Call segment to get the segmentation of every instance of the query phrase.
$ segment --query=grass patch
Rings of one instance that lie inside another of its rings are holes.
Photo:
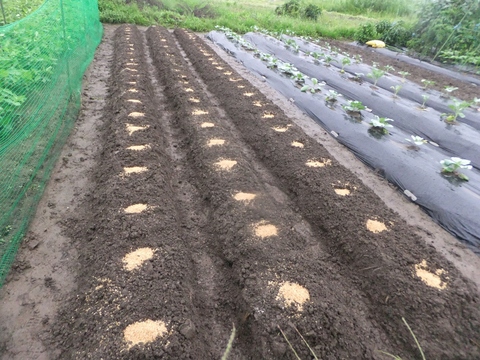
[[[44,0],[3,0],[3,10],[0,16],[0,26],[12,23],[25,17],[37,9],[43,4]]]

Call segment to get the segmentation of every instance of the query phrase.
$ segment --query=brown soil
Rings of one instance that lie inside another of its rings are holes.
[[[73,137],[72,158],[88,153],[88,161],[76,160],[70,169],[58,167],[35,222],[0,297],[0,353],[4,359],[221,359],[233,325],[238,329],[230,359],[295,359],[280,328],[303,360],[312,357],[299,332],[321,359],[383,359],[379,349],[408,358],[419,357],[414,341],[402,321],[404,316],[419,340],[428,358],[480,358],[480,316],[478,287],[463,274],[478,278],[478,268],[460,268],[449,259],[470,259],[468,249],[444,245],[448,236],[429,222],[436,246],[442,242],[447,259],[416,226],[411,226],[312,137],[319,127],[304,132],[297,124],[301,116],[289,116],[240,73],[195,35],[178,29],[173,34],[160,27],[143,31],[125,24],[114,32],[108,27],[101,51],[104,73],[95,73],[97,81],[105,79],[105,68],[109,70],[108,95],[100,108],[88,102],[78,125],[91,120],[89,136]],[[58,183],[64,184],[62,210],[56,215],[48,204],[63,190]],[[88,176],[91,185],[75,183]],[[353,159],[349,165],[357,170],[361,165]],[[411,217],[428,222],[413,210]],[[67,179],[54,180],[69,169]],[[106,49],[106,43],[113,47],[112,58]]]

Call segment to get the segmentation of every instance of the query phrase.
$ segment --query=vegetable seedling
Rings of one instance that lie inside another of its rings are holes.
[[[362,110],[364,110],[367,108],[359,101],[353,101],[349,100],[347,104],[342,105],[342,107],[345,111],[349,113],[360,114],[361,109]]]
[[[304,92],[310,92],[313,94],[317,92],[321,92],[321,87],[325,86],[326,84],[325,82],[321,82],[321,84],[316,78],[312,78],[312,85],[306,85],[301,88],[301,91]]]
[[[309,77],[307,76],[302,73],[297,71],[291,76],[294,81],[299,84],[304,84],[306,79]]]
[[[342,97],[342,95],[338,93],[334,90],[329,90],[329,94],[326,97],[326,101],[329,102],[336,102],[338,97]]]
[[[395,86],[391,86],[390,88],[394,90],[394,98],[398,98],[398,94],[402,87],[401,85],[397,85]]]
[[[463,110],[469,107],[471,103],[470,102],[462,101],[455,99],[453,99],[453,104],[448,105],[448,106],[453,112],[453,114],[442,114],[442,115],[445,119],[446,122],[451,123],[455,123],[458,117],[463,118],[465,117]]]
[[[444,93],[442,93],[442,97],[447,98],[449,98],[454,91],[458,90],[458,87],[448,86],[447,85],[444,89]]]
[[[395,71],[395,70],[392,66],[388,65],[385,65],[383,70],[387,73],[390,73]]]
[[[362,77],[365,75],[362,73],[355,73],[354,78],[353,76],[352,80],[357,82],[362,83]]]
[[[320,53],[314,52],[310,54],[314,59],[314,63],[317,64],[319,63],[319,60],[322,55]]]
[[[468,170],[472,169],[471,162],[470,160],[463,159],[456,157],[451,157],[450,159],[446,159],[439,161],[442,166],[442,173],[450,175],[454,175],[460,179],[465,181],[469,180],[468,176],[458,171],[460,169],[468,169]]]
[[[428,90],[428,88],[433,86],[434,84],[435,86],[435,81],[428,80],[426,79],[422,79],[421,81],[423,85],[424,85],[422,89],[426,91]]]
[[[345,73],[344,67],[351,64],[351,59],[348,57],[344,57],[342,60],[342,66],[340,72],[341,74]]]
[[[298,73],[298,69],[291,64],[289,63],[284,63],[280,65],[279,64],[278,68],[280,71],[288,75],[294,75],[297,71]]]
[[[363,60],[363,59],[361,55],[357,54],[356,54],[354,58],[355,58],[355,63],[358,64],[364,61]]]
[[[337,60],[333,58],[329,55],[325,55],[325,66],[330,66],[333,61],[337,62]]]
[[[414,148],[418,150],[419,147],[429,142],[423,138],[419,136],[411,135],[411,139],[404,139],[407,141],[411,143]]]
[[[371,73],[367,74],[367,77],[373,78],[374,82],[373,86],[376,87],[376,85],[378,81],[385,73],[386,72],[382,70],[375,67],[373,67]]]
[[[420,108],[423,110],[426,110],[426,103],[429,98],[429,95],[423,94],[422,96],[423,102]]]
[[[406,77],[410,75],[411,74],[405,71],[400,71],[398,72],[402,77],[402,82],[405,83],[406,81]]]
[[[384,134],[388,134],[388,132],[387,128],[393,127],[394,126],[388,123],[389,122],[393,122],[394,120],[384,117],[378,117],[376,114],[373,119],[372,119],[370,123],[371,129],[381,133]]]
[[[278,66],[278,59],[273,57],[272,56],[268,62],[267,67],[270,68],[277,68]]]

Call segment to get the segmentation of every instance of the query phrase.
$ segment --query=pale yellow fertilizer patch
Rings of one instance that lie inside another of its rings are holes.
[[[254,225],[254,231],[256,236],[261,238],[265,238],[269,237],[276,236],[278,235],[278,231],[276,226],[268,223],[265,221],[260,221],[260,222]]]
[[[232,72],[228,71],[223,73],[225,74],[224,75],[230,76],[231,74],[232,76]]]
[[[208,143],[207,144],[208,147],[217,146],[219,146],[224,145],[225,141],[226,140],[220,139],[210,139]]]
[[[137,69],[129,68],[124,68],[127,70],[134,72],[138,72],[138,70]]]
[[[146,114],[139,112],[133,112],[129,114],[128,113],[128,117],[134,118],[138,118],[146,116],[144,115]]]
[[[234,160],[224,159],[214,163],[215,166],[221,170],[230,171],[237,163],[238,162]]]
[[[189,101],[195,103],[200,103],[200,99],[192,97],[193,98],[189,98]]]
[[[229,78],[229,81],[233,82],[237,82],[242,80],[243,79],[239,79]]]
[[[220,66],[217,66],[216,69],[220,70],[224,70],[224,68]]]
[[[134,103],[139,103],[139,104],[143,103],[139,100],[135,99],[129,99],[126,101]]]
[[[138,214],[143,212],[148,209],[148,205],[146,204],[134,204],[124,209],[124,212],[127,214]]]
[[[205,122],[200,125],[202,129],[203,128],[212,128],[216,125],[213,123],[209,122]]]
[[[374,233],[379,233],[384,231],[388,229],[387,228],[386,225],[382,222],[376,220],[372,220],[370,219],[368,220],[367,221],[366,226],[368,230]]]
[[[126,341],[128,349],[136,345],[143,343],[150,343],[156,340],[157,338],[165,336],[167,332],[166,324],[162,321],[145,320],[147,321],[138,322],[131,324],[125,328],[124,333],[124,340]]]
[[[168,41],[167,40],[163,38],[159,41],[164,42]]]
[[[131,89],[129,89],[128,92],[134,93],[138,93],[138,90],[133,88]]]
[[[220,65],[216,62],[212,62],[212,65]]]
[[[251,97],[255,95],[256,94],[248,92],[243,94],[243,95],[247,97]]]
[[[267,119],[273,118],[275,117],[274,113],[269,112],[265,112],[262,117],[263,118],[269,118]]]
[[[165,48],[169,48],[169,46],[167,45],[162,46]]]
[[[287,281],[288,282],[283,282],[279,289],[276,299],[278,301],[283,301],[285,306],[294,306],[300,312],[302,312],[304,304],[310,300],[310,295],[308,289],[296,283],[292,283]]]
[[[152,148],[151,147],[148,143],[147,145],[136,145],[128,147],[127,150],[140,151],[148,149]]]
[[[300,148],[304,148],[304,144],[300,142],[294,141],[291,143],[292,148],[293,147]]]
[[[148,168],[146,167],[124,167],[124,171],[123,173],[124,175],[137,174],[142,173],[148,171]]]
[[[138,83],[135,81],[130,81],[132,82],[128,82],[128,84],[135,85]]]
[[[289,126],[284,127],[278,126],[274,127],[272,127],[273,130],[277,132],[283,133],[287,131],[289,128]]]
[[[447,272],[443,269],[437,269],[434,273],[429,271],[428,269],[426,260],[425,259],[420,263],[415,265],[415,272],[416,276],[420,278],[426,285],[442,290],[447,287],[447,283],[441,280],[441,276]]]
[[[156,251],[150,248],[146,247],[144,248],[140,248],[136,250],[125,255],[123,259],[124,268],[128,271],[132,271],[141,267],[143,263],[153,258]]]
[[[126,65],[131,66],[136,66],[139,64],[134,62],[128,62],[130,63],[126,63]]]
[[[242,89],[246,87],[243,85],[238,85],[237,88]]]
[[[209,113],[210,112],[206,111],[197,109],[193,111],[192,114],[193,115],[205,115]]]
[[[148,129],[149,127],[149,125],[143,126],[137,126],[130,124],[126,124],[126,128],[129,133],[129,135],[132,135],[134,132]]]
[[[258,107],[262,107],[264,105],[259,101],[255,101],[254,103],[253,101],[253,105]]]
[[[351,193],[349,189],[343,188],[345,189],[338,188],[334,188],[335,193],[340,196],[347,196],[351,194],[349,193]]]
[[[330,159],[326,159],[326,160],[319,161],[313,160],[308,160],[305,165],[309,167],[324,167],[332,164]]]
[[[240,201],[247,203],[248,203],[255,199],[257,195],[252,193],[248,193],[240,192],[236,194],[233,197],[235,200]]]
[[[190,88],[185,88],[185,91],[188,92],[194,92],[194,90]]]

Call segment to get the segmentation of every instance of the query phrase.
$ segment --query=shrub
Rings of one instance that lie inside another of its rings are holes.
[[[402,21],[398,21],[390,22],[386,20],[375,23],[371,22],[364,24],[355,32],[354,39],[359,42],[364,44],[366,42],[370,40],[382,40],[388,45],[401,47],[406,46],[408,42],[412,37],[412,31],[406,28]]]
[[[296,0],[289,0],[289,1],[280,6],[278,6],[275,10],[276,14],[279,15],[286,15],[295,17],[298,16],[300,9],[300,1]]]
[[[354,40],[355,40],[360,43],[364,44],[368,41],[370,40],[374,40],[378,38],[378,34],[376,30],[376,27],[374,23],[369,22],[362,25],[360,27],[355,33],[354,36]]]
[[[321,15],[321,9],[319,6],[312,4],[308,4],[305,8],[303,12],[304,13],[304,17],[311,20],[317,21],[319,15]]]

